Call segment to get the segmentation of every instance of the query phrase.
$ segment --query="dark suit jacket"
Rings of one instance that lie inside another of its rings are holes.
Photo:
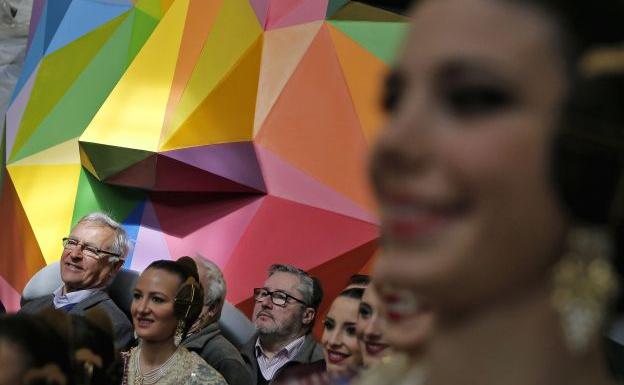
[[[296,365],[316,363],[324,359],[322,347],[315,341],[313,336],[311,333],[306,336],[303,346],[297,355],[276,372],[273,378],[269,383],[279,380],[282,372],[286,370],[292,370],[292,367]],[[255,344],[258,336],[254,335],[246,344],[241,347],[241,351],[243,358],[250,369],[253,380],[252,385],[256,385],[258,382],[258,374],[259,370],[255,352]]]
[[[84,315],[87,310],[93,308],[99,308],[106,312],[110,318],[113,325],[115,336],[115,347],[120,350],[126,349],[130,343],[133,337],[133,328],[127,316],[117,306],[111,299],[105,291],[96,291],[93,295],[74,306],[68,313],[78,315]],[[23,305],[18,313],[35,314],[45,309],[50,308],[54,309],[53,300],[53,294],[39,297],[32,300]]]
[[[253,382],[251,374],[240,353],[221,333],[218,322],[213,322],[199,332],[192,335],[185,339],[182,343],[187,349],[195,352],[199,355],[211,366],[221,373],[229,385],[249,385]]]

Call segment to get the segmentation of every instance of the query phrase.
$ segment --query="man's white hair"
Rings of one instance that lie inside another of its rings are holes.
[[[120,255],[121,260],[125,259],[130,249],[131,244],[126,232],[122,225],[114,220],[111,216],[102,212],[92,212],[81,218],[76,225],[83,223],[90,223],[108,227],[114,230],[115,236],[110,252]]]

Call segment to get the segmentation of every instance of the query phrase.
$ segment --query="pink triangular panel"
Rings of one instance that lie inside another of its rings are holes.
[[[253,188],[260,191],[265,191],[264,183],[257,159],[253,144],[250,142],[234,142],[232,143],[227,143],[187,148],[165,152],[160,155],[172,158],[185,163],[236,182]]]
[[[15,140],[22,118],[24,112],[30,98],[31,93],[39,68],[39,64],[32,73],[30,77],[17,95],[8,109],[6,115],[6,158],[7,162],[15,141]]]
[[[161,228],[152,203],[147,200],[137,237],[131,264],[132,270],[143,271],[152,261],[162,259],[171,259],[171,257],[161,230]]]
[[[328,4],[328,0],[304,0],[299,2],[296,8],[292,8],[288,10],[288,13],[278,18],[273,18],[273,13],[272,12],[267,24],[266,30],[285,27],[324,19]],[[283,0],[273,0],[270,7],[272,7],[277,3],[281,4],[286,2]]]
[[[251,5],[255,12],[260,24],[263,29],[265,28],[267,15],[268,11],[269,3],[270,0],[249,0]]]
[[[377,238],[378,231],[375,225],[271,196],[267,196],[251,222],[223,271],[228,281],[228,299],[234,303],[241,302],[250,296],[252,288],[262,284],[266,276],[267,268],[274,263],[289,263],[306,270],[311,269]]]
[[[0,299],[4,305],[7,312],[17,312],[20,308],[20,301],[21,295],[0,275]]]
[[[256,212],[261,205],[263,198],[239,198],[204,204],[194,205],[183,212],[166,205],[157,204],[156,210],[161,221],[166,240],[172,255],[177,257],[185,255],[193,256],[198,253],[222,267],[226,265],[229,258]],[[190,227],[198,227],[194,231]]]
[[[324,185],[314,178],[284,161],[272,152],[257,145],[256,149],[261,165],[269,194],[304,204],[338,213],[374,224],[379,224],[376,217],[341,194]]]

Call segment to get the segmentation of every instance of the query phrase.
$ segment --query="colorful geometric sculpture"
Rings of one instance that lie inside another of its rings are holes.
[[[7,172],[2,178],[0,214],[4,220],[0,234],[0,299],[13,310],[26,281],[39,269],[61,257],[61,239],[84,213],[103,209],[121,220],[136,244],[125,265],[139,271],[153,260],[200,253],[222,266],[228,283],[228,299],[243,308],[248,307],[252,288],[261,284],[271,263],[292,263],[322,277],[328,296],[341,289],[348,275],[363,269],[377,250],[378,227],[364,167],[371,143],[384,118],[377,99],[381,83],[405,28],[405,17],[355,2],[319,0],[35,0],[28,54],[8,111],[3,142]]]

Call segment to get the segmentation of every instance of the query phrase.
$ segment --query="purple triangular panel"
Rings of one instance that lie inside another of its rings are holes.
[[[5,161],[7,161],[12,150],[22,117],[29,100],[39,68],[39,66],[37,66],[25,84],[12,102],[6,113],[6,157]]]
[[[266,191],[265,185],[259,165],[254,147],[252,142],[236,142],[193,147],[165,152],[159,155],[168,157],[220,176],[235,182],[252,188],[259,191]]]
[[[251,5],[254,10],[259,21],[261,28],[265,29],[269,3],[270,0],[249,0]]]
[[[27,46],[27,50],[29,49],[38,23],[40,19],[44,9],[46,0],[34,0],[33,2],[31,15],[29,29],[29,34]]]
[[[171,259],[171,257],[152,203],[147,200],[137,237],[131,264],[132,270],[143,271],[152,261],[162,259]]]
[[[376,217],[346,197],[286,162],[270,151],[258,145],[257,150],[269,195],[275,196],[299,203],[333,212],[374,224],[378,224]]]

